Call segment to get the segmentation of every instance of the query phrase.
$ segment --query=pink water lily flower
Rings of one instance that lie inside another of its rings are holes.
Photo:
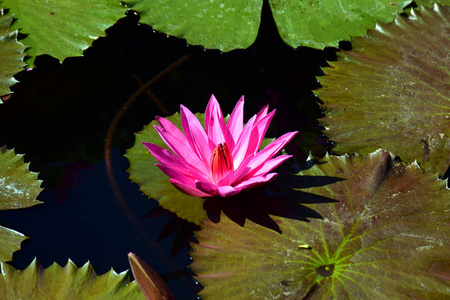
[[[297,132],[287,133],[274,141],[258,152],[269,125],[276,111],[268,112],[268,106],[264,107],[259,113],[251,118],[244,127],[243,116],[244,96],[239,100],[227,122],[225,122],[220,106],[213,94],[206,108],[204,123],[205,129],[191,111],[182,105],[180,107],[181,122],[184,134],[170,121],[161,117],[155,117],[160,126],[155,125],[154,127],[172,152],[152,143],[143,143],[160,164],[156,164],[170,179],[171,183],[182,192],[195,197],[230,197],[246,189],[250,189],[273,180],[278,173],[268,173],[292,156],[290,155],[276,156]]]

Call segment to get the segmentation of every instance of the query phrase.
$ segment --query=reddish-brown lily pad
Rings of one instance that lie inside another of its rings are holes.
[[[450,7],[436,5],[432,8],[423,7],[418,11],[411,10],[411,17],[397,16],[393,23],[385,25],[378,24],[374,30],[369,30],[367,37],[352,40],[352,50],[338,53],[338,61],[330,63],[331,67],[324,69],[327,76],[319,77],[320,83],[324,86],[316,92],[323,102],[326,117],[320,121],[327,129],[324,133],[333,141],[337,143],[335,150],[337,154],[357,152],[365,155],[379,148],[393,152],[407,162],[417,161],[423,169],[443,175],[450,164],[450,56],[448,55],[450,26]]]
[[[389,152],[379,150],[367,156],[327,156],[322,159],[310,159],[309,163],[312,167],[298,174],[310,182],[310,187],[301,190],[336,199],[335,203],[312,203],[307,206],[321,214],[322,219],[312,219],[308,222],[292,219],[273,217],[282,229],[280,234],[249,221],[242,228],[223,215],[219,224],[206,220],[196,235],[199,244],[193,244],[192,256],[194,261],[191,267],[204,288],[200,293],[202,299],[407,299],[446,299],[450,297],[450,271],[449,267],[450,239],[450,191],[446,186],[446,181],[437,179],[436,175],[423,172],[416,163],[407,164],[393,160]],[[344,180],[318,187],[314,178],[322,176],[340,177]]]

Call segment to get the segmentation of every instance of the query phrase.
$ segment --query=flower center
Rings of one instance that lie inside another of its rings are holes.
[[[210,162],[213,181],[216,183],[223,178],[223,176],[233,169],[233,159],[230,151],[225,142],[223,144],[219,143],[214,150],[211,157],[211,162]]]

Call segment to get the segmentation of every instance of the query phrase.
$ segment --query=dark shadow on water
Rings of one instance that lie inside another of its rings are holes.
[[[282,233],[278,225],[271,217],[271,215],[308,222],[310,218],[321,219],[321,215],[312,208],[305,205],[312,204],[319,205],[338,201],[330,198],[302,191],[298,189],[325,186],[343,180],[342,178],[323,176],[303,176],[293,175],[285,171],[280,168],[278,177],[272,182],[265,186],[241,193],[230,198],[213,198],[206,201],[204,207],[207,212],[210,219],[216,222],[220,222],[220,214],[223,213],[233,221],[243,227],[247,219],[277,232]]]
[[[231,220],[241,226],[245,226],[246,219],[282,234],[282,230],[271,216],[276,216],[308,222],[310,218],[321,220],[322,216],[315,210],[313,206],[337,202],[337,200],[308,192],[300,191],[303,189],[326,186],[344,180],[338,177],[322,176],[296,175],[289,173],[285,168],[277,168],[278,177],[272,182],[262,187],[240,193],[230,198],[222,198],[218,197],[207,199],[204,204],[204,208],[207,212],[208,218],[214,222],[220,222],[220,214],[224,214]],[[158,241],[166,238],[176,233],[170,252],[171,256],[175,255],[194,240],[194,231],[199,230],[200,226],[178,218],[175,214],[160,207],[155,207],[146,217],[157,217],[164,216],[170,220],[161,231]],[[313,167],[317,162],[309,160],[300,166],[294,166],[294,170],[298,167],[303,170]]]
[[[158,242],[176,233],[175,237],[170,250],[169,257],[173,257],[177,254],[191,242],[193,237],[193,232],[200,229],[200,226],[193,223],[185,220],[178,217],[173,213],[165,209],[160,206],[157,206],[150,211],[145,217],[150,218],[161,217],[168,218],[168,221],[161,231],[157,239]]]

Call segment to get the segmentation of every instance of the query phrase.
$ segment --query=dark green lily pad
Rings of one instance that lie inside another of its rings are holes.
[[[31,299],[35,300],[60,299],[84,300],[101,299],[132,299],[145,299],[144,295],[140,292],[139,288],[135,282],[130,282],[126,272],[118,274],[113,270],[100,276],[96,275],[91,265],[87,263],[79,269],[70,259],[64,268],[55,263],[45,269],[35,260],[24,270],[17,270],[8,264],[2,263],[1,266],[2,273],[0,276],[0,293],[3,299]]]
[[[8,150],[3,147],[0,150],[0,210],[16,209],[28,207],[42,203],[35,199],[42,190],[40,187],[41,181],[37,179],[38,174],[28,171],[29,163],[24,163],[23,155],[16,155],[13,150]],[[20,249],[21,242],[27,238],[24,235],[16,231],[0,226],[0,261],[10,261],[14,252]]]
[[[113,25],[119,18],[123,17],[126,10],[120,3],[120,1],[106,0],[90,0],[76,1],[46,0],[44,6],[41,0],[3,0],[2,5],[6,8],[10,9],[10,14],[14,16],[17,20],[12,26],[13,29],[20,29],[20,33],[28,36],[22,40],[29,48],[26,53],[33,57],[43,54],[48,54],[60,60],[70,56],[77,56],[82,55],[83,51],[91,45],[92,41],[103,35],[105,30]],[[32,60],[28,63],[32,64]]]
[[[126,156],[130,163],[130,167],[128,170],[131,179],[140,186],[140,189],[143,193],[159,202],[161,206],[177,214],[177,216],[190,222],[197,224],[203,219],[207,217],[206,211],[203,208],[205,199],[192,197],[177,190],[169,181],[169,177],[154,165],[158,162],[141,142],[147,142],[155,144],[164,148],[169,149],[152,125],[158,125],[157,121],[153,121],[145,126],[141,132],[136,133],[135,138],[135,145],[131,148],[127,150]],[[166,118],[179,128],[181,128],[180,113],[175,114]],[[196,117],[203,123],[204,114],[197,113]]]
[[[183,1],[161,0],[127,0],[126,2],[132,9],[137,11],[141,17],[141,22],[151,25],[155,29],[170,35],[186,39],[189,44],[198,45],[202,45],[207,48],[215,49],[219,49],[223,51],[228,51],[239,48],[246,48],[250,46],[256,38],[259,27],[263,0],[241,1],[207,1],[187,0]]]
[[[13,76],[24,69],[25,64],[23,61],[25,55],[23,53],[26,47],[24,45],[17,41],[17,37],[18,31],[10,29],[10,26],[13,19],[12,16],[7,16],[1,15],[1,9],[0,12],[0,86],[0,96],[11,93],[9,88],[17,82]],[[0,98],[0,104],[3,103]]]
[[[170,0],[126,0],[125,2],[141,15],[141,21],[164,33],[186,39],[189,44],[202,45],[208,48],[219,49],[223,51],[249,47],[256,39],[261,17],[262,0],[242,1],[203,1],[189,0],[181,2]],[[411,2],[410,0],[350,0],[344,1],[324,0],[302,1],[280,0],[269,0],[270,6],[280,34],[286,43],[293,47],[306,46],[320,49],[329,46],[337,46],[340,40],[349,40],[350,36],[361,36],[365,35],[367,28],[373,28],[376,20],[380,22],[388,22],[392,21],[396,12],[401,12],[403,8]]]
[[[312,203],[307,205],[319,213],[324,219],[312,219],[308,222],[292,219],[273,217],[282,229],[280,234],[249,221],[242,228],[222,215],[220,223],[214,223],[209,220],[204,221],[202,229],[196,233],[198,244],[193,244],[192,256],[194,261],[190,268],[197,274],[196,278],[205,288],[198,294],[204,299],[404,299],[446,299],[450,297],[450,271],[449,267],[450,237],[450,191],[446,186],[446,181],[437,179],[436,175],[423,172],[416,163],[408,164],[393,161],[390,153],[379,150],[367,156],[327,156],[322,159],[311,159],[308,163],[311,167],[298,174],[310,182],[311,187],[300,190],[339,200],[333,203]],[[330,176],[345,179],[325,186],[317,186],[314,176]]]
[[[281,36],[286,43],[294,47],[304,46],[321,49],[325,47],[337,47],[340,41],[345,40],[350,40],[350,37],[359,36],[364,36],[369,28],[374,28],[375,24],[375,20],[379,22],[386,23],[391,22],[397,12],[402,12],[402,9],[412,1],[366,0],[348,0],[344,1],[326,0],[312,0],[306,1],[284,0],[269,0],[272,10],[274,18]]]
[[[397,16],[394,23],[387,25],[379,25],[364,38],[355,38],[352,43],[353,50],[338,53],[339,61],[330,63],[331,67],[324,69],[326,76],[320,77],[320,83],[324,86],[316,92],[323,102],[326,116],[321,122],[327,129],[324,133],[337,144],[335,150],[338,154],[356,152],[364,155],[379,148],[383,148],[400,156],[402,160],[409,162],[417,161],[424,170],[444,174],[450,163],[450,58],[448,54],[450,23],[450,7],[436,5],[433,9],[424,7],[419,11],[412,11],[412,17]]]

